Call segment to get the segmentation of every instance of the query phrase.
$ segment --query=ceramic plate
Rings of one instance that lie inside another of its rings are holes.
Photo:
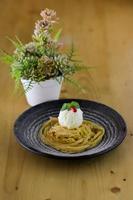
[[[100,155],[105,153],[115,148],[122,143],[126,135],[126,125],[123,119],[120,114],[111,108],[103,104],[91,101],[78,99],[59,99],[61,100],[56,100],[43,103],[33,107],[29,109],[19,116],[15,123],[14,128],[14,132],[18,142],[25,148],[35,153],[45,156],[49,156],[63,158],[79,158],[92,157]],[[75,101],[79,102],[81,108],[84,114],[84,119],[97,123],[101,125],[105,128],[105,134],[100,144],[93,148],[80,153],[73,154],[67,153],[63,153],[52,148],[42,143],[38,134],[41,127],[44,122],[48,120],[51,115],[57,117],[64,101],[65,102]]]

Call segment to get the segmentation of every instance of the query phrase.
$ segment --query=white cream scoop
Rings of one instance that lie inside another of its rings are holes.
[[[79,108],[77,108],[73,106],[71,107],[68,108],[70,109],[61,110],[59,114],[58,119],[60,125],[69,129],[78,128],[83,122],[83,113],[81,109]]]

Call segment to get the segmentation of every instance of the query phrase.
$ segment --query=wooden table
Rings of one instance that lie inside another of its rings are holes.
[[[12,52],[12,45],[6,40],[5,36],[11,36],[17,35],[25,42],[30,41],[31,35],[34,25],[35,20],[38,18],[40,10],[46,7],[55,9],[60,17],[63,28],[63,40],[68,46],[73,38],[78,54],[85,64],[96,66],[95,69],[90,71],[88,74],[84,73],[75,76],[86,89],[87,93],[83,95],[74,88],[64,84],[63,87],[61,97],[67,97],[82,98],[94,100],[101,102],[113,107],[122,114],[126,121],[128,126],[128,134],[124,143],[115,150],[103,156],[91,160],[65,161],[40,157],[29,152],[21,148],[17,143],[13,134],[13,124],[18,115],[28,108],[24,96],[20,92],[14,93],[14,81],[10,79],[9,68],[7,65],[1,64],[0,69],[0,200],[132,200],[133,198],[133,139],[133,58],[133,2],[129,0],[111,0],[113,1],[97,0],[46,0],[42,1],[30,0],[0,0],[0,47]]]

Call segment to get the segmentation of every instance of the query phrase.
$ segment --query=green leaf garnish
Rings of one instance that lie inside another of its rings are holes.
[[[68,107],[67,103],[64,103],[61,109],[61,111],[68,109]]]
[[[61,111],[68,110],[69,110],[73,107],[78,108],[80,108],[80,106],[78,102],[74,101],[70,102],[72,103],[64,103],[61,109]]]
[[[71,104],[71,108],[72,107],[80,108],[79,103],[75,101],[73,101],[69,104]]]

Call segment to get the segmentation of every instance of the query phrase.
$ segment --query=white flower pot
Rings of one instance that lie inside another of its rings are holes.
[[[52,100],[58,99],[60,95],[61,88],[63,79],[62,77],[58,77],[59,82],[55,79],[51,79],[37,83],[38,82],[32,82],[32,87],[25,93],[28,104],[32,106],[36,105],[40,103]],[[21,79],[22,84],[24,88],[24,90],[26,90],[28,85],[29,85],[30,81],[31,80],[27,80]]]

